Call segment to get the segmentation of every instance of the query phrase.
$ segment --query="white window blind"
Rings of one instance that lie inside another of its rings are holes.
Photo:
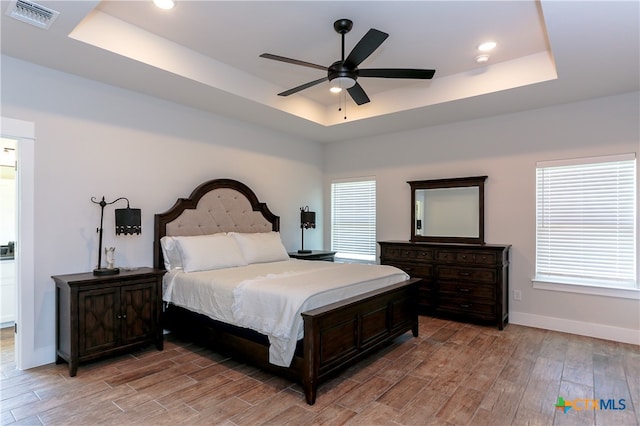
[[[636,273],[636,162],[634,154],[576,160],[542,162],[537,164],[536,279],[566,283],[624,288],[637,288]]]
[[[371,179],[352,181],[334,181],[331,186],[331,249],[336,252],[337,258],[365,261],[375,261],[376,251],[376,181]]]

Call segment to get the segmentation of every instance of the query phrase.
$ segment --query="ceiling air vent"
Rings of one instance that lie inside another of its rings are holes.
[[[11,2],[7,10],[6,14],[13,18],[40,28],[48,29],[60,13],[35,3],[23,0],[17,0]]]

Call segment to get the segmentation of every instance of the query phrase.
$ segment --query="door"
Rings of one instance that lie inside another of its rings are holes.
[[[79,358],[113,349],[119,345],[121,320],[119,319],[120,311],[120,286],[111,286],[104,288],[79,291],[78,296],[78,309],[79,315],[78,322]]]
[[[140,282],[123,286],[121,291],[123,315],[122,344],[125,345],[154,338],[157,331],[158,324],[156,320],[158,314],[157,309],[157,287],[155,277],[150,281],[144,282]]]

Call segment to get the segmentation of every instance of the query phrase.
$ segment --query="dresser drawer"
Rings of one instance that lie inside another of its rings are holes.
[[[494,269],[474,268],[460,268],[452,266],[450,267],[438,267],[438,280],[450,280],[466,282],[475,282],[492,284],[496,284],[496,272]]]
[[[439,281],[439,290],[441,293],[459,297],[467,298],[470,300],[480,299],[482,298],[487,299],[492,302],[495,298],[495,286],[491,285],[461,282],[457,282]]]
[[[438,310],[456,313],[463,313],[468,315],[485,316],[496,316],[496,305],[493,303],[483,303],[482,301],[466,299],[448,295],[444,293],[440,295],[439,301]]]
[[[430,308],[434,308],[436,305],[436,301],[437,301],[435,293],[427,291],[419,291],[418,299],[418,303],[419,307],[428,309]]]
[[[408,274],[413,278],[418,278],[431,279],[433,276],[433,265],[429,264],[410,264],[399,262],[392,261],[388,261],[383,264],[394,266],[401,269]]]
[[[443,251],[441,250],[437,252],[437,260],[441,262],[450,262],[458,264],[470,264],[479,265],[494,266],[499,262],[496,253],[492,252],[457,251]]]
[[[410,261],[432,261],[434,258],[434,251],[431,249],[414,246],[399,247],[395,246],[389,247],[384,246],[382,250],[382,257],[387,261],[393,260]]]

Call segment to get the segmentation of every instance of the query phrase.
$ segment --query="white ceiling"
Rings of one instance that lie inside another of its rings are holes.
[[[48,31],[6,16],[13,2],[2,0],[1,30],[3,54],[197,108],[273,128],[309,139],[330,142],[427,126],[639,90],[640,9],[638,1],[561,1],[555,0],[481,1],[179,1],[172,11],[161,11],[150,1],[38,1],[43,6],[61,12]],[[265,52],[327,66],[341,57],[341,38],[333,29],[333,21],[345,17],[355,22],[352,31],[345,36],[346,55],[371,27],[391,35],[359,68],[424,68],[437,70],[433,80],[409,80],[362,78],[358,80],[372,101],[360,107],[347,98],[345,110],[338,112],[341,97],[328,93],[328,82],[287,97],[276,96],[280,92],[327,75],[320,70],[259,58]],[[475,64],[476,46],[489,38],[499,42],[487,65]]]

